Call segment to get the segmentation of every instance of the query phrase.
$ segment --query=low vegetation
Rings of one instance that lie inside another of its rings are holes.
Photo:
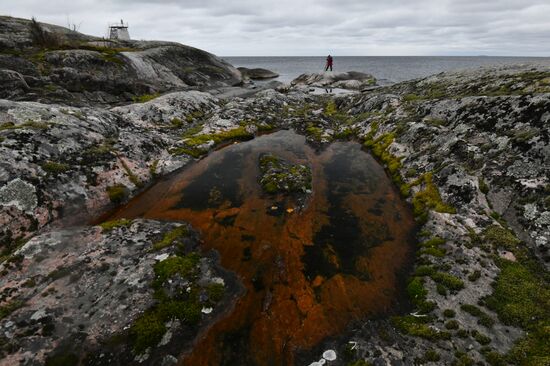
[[[404,333],[434,341],[448,339],[451,337],[450,333],[433,328],[430,324],[430,319],[427,317],[417,317],[410,315],[405,316],[397,317],[392,317],[391,320],[392,324],[398,329]]]
[[[202,130],[202,126],[199,125],[194,128],[187,131],[187,133],[183,136],[183,140],[186,146],[173,149],[171,153],[175,155],[186,154],[196,158],[200,157],[208,152],[208,148],[202,146],[210,142],[216,145],[229,141],[250,140],[253,136],[251,133],[247,131],[245,126],[240,126],[230,130],[222,131],[212,134],[196,134]]]
[[[160,93],[152,93],[150,94],[145,94],[133,97],[132,100],[137,103],[145,103],[150,101],[160,96]]]
[[[121,227],[128,227],[132,224],[132,220],[126,219],[120,219],[116,220],[113,220],[102,223],[99,226],[102,228],[103,232],[107,232]]]
[[[109,186],[106,190],[109,198],[112,203],[119,204],[123,202],[127,197],[128,193],[128,189],[125,185],[121,184],[115,184],[117,185]]]
[[[153,250],[160,250],[167,247],[172,245],[176,242],[183,238],[188,236],[189,232],[188,227],[182,225],[165,234],[161,240],[153,244]]]
[[[42,165],[43,170],[51,174],[57,174],[64,173],[70,169],[70,167],[68,164],[51,161],[48,161],[43,164]]]

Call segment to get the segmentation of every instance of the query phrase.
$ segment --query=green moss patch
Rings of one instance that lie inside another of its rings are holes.
[[[0,320],[3,319],[8,316],[15,311],[23,306],[25,304],[21,301],[15,300],[0,306]]]
[[[395,317],[391,317],[391,322],[393,326],[402,332],[406,334],[423,338],[433,341],[450,338],[450,333],[442,331],[439,331],[429,326],[429,319],[426,319],[426,317],[415,317],[411,315]]]
[[[459,323],[455,320],[450,320],[445,323],[445,328],[449,330],[455,330],[459,329]]]
[[[124,170],[129,180],[137,187],[141,187],[144,185],[143,184],[139,178],[132,171],[123,159],[119,159]]]
[[[132,220],[124,219],[120,219],[116,220],[113,220],[102,223],[99,226],[104,230],[102,231],[106,232],[110,231],[116,228],[124,227],[128,227],[132,224]]]
[[[531,366],[550,365],[550,354],[549,350],[550,338],[550,326],[546,322],[547,326],[537,327],[523,338],[519,340],[505,357],[511,364],[526,366]]]
[[[445,244],[446,240],[438,237],[435,237],[431,239],[420,244],[421,249],[418,254],[423,254],[432,256],[437,257],[442,257],[446,254],[446,250],[439,247],[444,244]]]
[[[133,341],[134,349],[138,354],[143,353],[146,349],[159,343],[166,331],[165,323],[175,318],[189,325],[193,325],[197,323],[200,318],[201,307],[199,303],[198,292],[194,281],[197,275],[197,267],[200,258],[198,254],[192,253],[186,256],[172,256],[163,261],[154,264],[155,279],[153,283],[157,305],[147,311],[135,320],[130,329],[130,334]],[[172,299],[165,294],[163,288],[164,283],[175,275],[179,275],[189,280],[193,283],[191,292],[184,298]]]
[[[117,204],[121,203],[126,199],[127,195],[127,190],[128,190],[126,186],[122,184],[118,184],[109,187],[108,186],[106,190],[110,200],[114,203]]]
[[[157,98],[160,96],[160,93],[153,93],[151,94],[145,94],[133,97],[132,100],[137,103],[145,103]]]
[[[461,279],[449,273],[443,272],[437,272],[432,274],[431,278],[437,283],[442,285],[452,292],[456,292],[464,288],[464,284]]]
[[[487,345],[491,343],[491,338],[475,330],[472,333],[472,335],[477,342],[481,345]]]
[[[156,278],[155,282],[159,285],[163,283],[171,277],[178,274],[185,278],[192,276],[195,270],[200,258],[198,254],[194,253],[184,257],[180,256],[174,256],[170,257],[163,261],[156,263],[154,267]]]
[[[184,142],[191,147],[199,146],[212,141],[216,144],[226,141],[233,140],[246,140],[251,138],[253,136],[246,130],[245,126],[240,126],[230,130],[223,131],[213,134],[201,134],[190,137],[185,138]]]
[[[208,150],[200,146],[212,141],[216,145],[228,141],[239,141],[253,139],[253,135],[246,130],[246,126],[240,126],[231,130],[223,131],[213,134],[196,134],[202,130],[202,124],[188,130],[183,136],[183,139],[186,146],[178,148],[172,150],[171,153],[175,155],[186,154],[196,158],[200,157],[208,152]]]
[[[520,241],[511,231],[505,228],[498,225],[493,225],[486,228],[482,233],[483,239],[485,243],[490,244],[493,248],[498,249],[505,249],[511,251],[515,251]]]
[[[170,246],[180,239],[189,235],[189,231],[186,226],[180,226],[165,234],[161,240],[153,244],[153,250],[159,250]]]
[[[49,124],[42,122],[37,122],[29,120],[29,121],[16,125],[10,122],[0,125],[0,131],[7,130],[28,129],[36,129],[41,130],[49,128]]]
[[[447,318],[454,318],[456,316],[456,312],[454,310],[450,309],[445,309],[443,312],[443,316]]]
[[[69,170],[70,166],[68,164],[60,163],[52,161],[48,161],[43,164],[42,165],[43,171],[44,169],[47,173],[54,174],[58,174],[63,173]]]
[[[449,213],[454,214],[457,210],[453,207],[444,203],[441,198],[439,191],[433,182],[433,178],[432,173],[426,173],[419,180],[415,182],[415,185],[422,184],[424,188],[417,193],[416,193],[412,199],[413,209],[413,214],[421,221],[426,221],[429,210],[432,210],[443,213]]]
[[[478,318],[478,323],[486,327],[492,327],[494,324],[494,320],[486,313],[481,310],[481,309],[474,305],[468,304],[464,304],[460,306],[462,310],[477,318]]]
[[[219,302],[223,297],[225,293],[225,287],[223,284],[217,283],[212,283],[214,284],[210,284],[207,288],[207,292],[209,300],[215,303]]]
[[[204,149],[196,148],[192,148],[182,147],[180,148],[176,148],[171,150],[170,153],[174,155],[184,155],[182,154],[188,155],[194,158],[199,158],[207,153],[208,151]]]
[[[283,159],[271,154],[265,154],[260,156],[259,163],[261,175],[260,178],[260,184],[265,192],[270,194],[281,193],[305,193],[312,188],[312,173],[310,167],[300,164],[293,165]]]
[[[388,150],[395,137],[395,132],[383,134],[374,140],[379,124],[374,122],[371,125],[371,129],[365,137],[364,146],[371,150],[372,154],[382,162],[389,172],[394,183],[399,187],[401,195],[407,198],[410,194],[410,185],[406,184],[400,172],[402,167],[401,158],[391,154]]]
[[[502,259],[497,262],[501,271],[494,285],[494,290],[493,294],[484,299],[487,306],[498,314],[499,317],[505,324],[517,326],[527,329],[534,329],[540,326],[550,326],[550,288],[547,281],[540,275],[538,275],[527,265],[517,262],[512,262]]]
[[[142,353],[149,347],[156,345],[162,338],[166,331],[166,327],[164,323],[164,320],[156,310],[149,310],[136,320],[131,327],[130,332],[134,337],[134,348],[137,353]]]
[[[323,129],[314,125],[311,123],[309,123],[305,130],[307,136],[311,138],[316,141],[320,142],[322,140],[323,136]]]

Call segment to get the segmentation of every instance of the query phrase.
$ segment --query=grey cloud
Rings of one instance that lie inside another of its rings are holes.
[[[171,0],[20,0],[3,4],[0,11],[9,15],[27,17],[35,16],[42,21],[66,25],[68,17],[71,23],[82,24],[80,31],[97,35],[104,35],[108,23],[123,18],[130,23],[131,36],[138,39],[161,39],[177,41],[223,55],[308,55],[323,54],[329,49],[340,55],[407,54],[417,55],[432,54],[550,55],[550,23],[547,19],[550,9],[549,0],[416,0],[386,0],[380,1],[364,0]]]

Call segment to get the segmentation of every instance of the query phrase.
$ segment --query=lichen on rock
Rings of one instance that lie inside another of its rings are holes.
[[[38,203],[36,192],[36,188],[31,184],[19,178],[16,178],[0,188],[0,205],[5,206],[15,206],[20,210],[26,212],[32,212],[37,207]]]

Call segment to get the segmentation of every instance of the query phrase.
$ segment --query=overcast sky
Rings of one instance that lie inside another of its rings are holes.
[[[107,23],[123,20],[129,23],[131,37],[135,39],[171,40],[193,46],[224,56],[257,55],[342,55],[505,55],[550,56],[550,0],[270,0],[0,0],[0,14],[28,18],[34,16],[40,21],[61,25],[78,24],[81,32],[99,36],[106,35]]]

